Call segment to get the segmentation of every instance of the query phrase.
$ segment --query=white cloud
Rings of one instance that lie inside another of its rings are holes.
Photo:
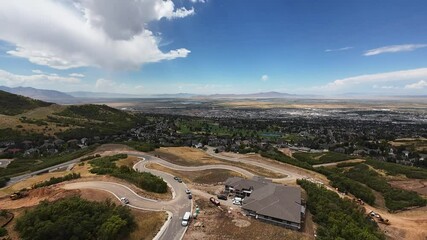
[[[82,78],[86,76],[84,74],[76,73],[72,73],[68,75],[71,77]]]
[[[404,88],[407,89],[422,89],[427,87],[427,81],[423,80],[422,80],[418,81],[418,82],[406,85],[405,86]]]
[[[0,83],[1,83],[7,86],[34,86],[39,85],[62,84],[76,84],[80,83],[80,79],[72,77],[67,77],[59,76],[55,74],[49,74],[51,75],[40,73],[42,74],[28,75],[20,75],[11,73],[0,69]]]
[[[269,76],[267,75],[262,75],[261,77],[261,81],[265,81],[264,82],[268,80],[269,78]]]
[[[135,69],[146,63],[168,60],[186,56],[191,52],[184,48],[177,49],[166,52],[162,52],[159,48],[160,37],[155,35],[146,28],[148,23],[159,20],[163,18],[168,19],[181,18],[194,14],[194,9],[176,8],[172,0],[110,0],[107,5],[103,0],[70,0],[75,4],[69,4],[65,2],[49,0],[41,1],[23,0],[21,1],[3,1],[0,10],[0,39],[15,45],[15,49],[7,52],[11,55],[28,59],[32,63],[43,65],[58,69],[66,69],[79,67],[92,66],[115,69]]]
[[[326,49],[325,52],[331,52],[340,51],[344,51],[352,49],[354,47],[341,47],[343,48],[331,49]]]
[[[417,69],[407,70],[373,74],[370,74],[340,79],[334,81],[329,83],[321,88],[328,89],[332,90],[352,87],[357,85],[376,84],[390,82],[397,82],[414,80],[418,80],[423,78],[427,78],[427,68],[421,68]]]
[[[143,32],[145,28],[145,24],[150,22],[159,20],[163,18],[171,19],[176,18],[182,18],[194,14],[194,8],[190,9],[187,9],[183,7],[175,10],[175,4],[170,0],[109,0],[107,5],[104,0],[82,0],[77,6],[91,25],[103,29],[108,35],[114,39],[123,39],[127,40]]]
[[[116,84],[115,82],[111,80],[104,79],[100,78],[102,79],[98,79],[95,84],[95,88],[98,90],[102,90],[104,91],[105,89],[109,89],[113,88]]]
[[[204,3],[207,1],[205,0],[189,0],[193,3],[198,3],[196,2]]]
[[[373,85],[372,87],[375,89],[399,89],[399,87],[392,85],[382,85],[384,86],[378,85]]]
[[[401,45],[394,45],[386,46],[378,48],[365,51],[364,56],[371,56],[386,53],[406,52],[415,50],[419,48],[422,48],[427,47],[427,44],[405,44]]]
[[[141,85],[133,86],[126,84],[122,83],[118,83],[112,80],[100,78],[96,81],[95,86],[95,90],[99,92],[123,93],[128,93],[135,94],[140,93],[143,88],[143,86]]]

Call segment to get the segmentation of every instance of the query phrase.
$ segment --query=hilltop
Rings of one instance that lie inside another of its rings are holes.
[[[41,107],[46,107],[52,105],[52,103],[46,102],[39,100],[37,100],[26,97],[13,94],[3,91],[0,90],[0,114],[9,115],[15,115],[20,114],[33,109]]]
[[[57,103],[61,104],[62,103],[77,103],[79,100],[70,95],[59,91],[54,90],[50,90],[40,89],[29,87],[18,87],[12,88],[4,86],[0,86],[0,90],[10,93],[19,95],[43,101]]]

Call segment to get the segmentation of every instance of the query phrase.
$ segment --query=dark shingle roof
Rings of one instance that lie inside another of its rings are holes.
[[[271,181],[261,178],[254,177],[253,180],[240,178],[241,177],[231,177],[226,180],[225,185],[233,187],[235,189],[240,191],[244,189],[257,189],[262,187],[266,185],[271,182]]]
[[[261,188],[255,190],[251,195],[251,196],[244,199],[242,208],[246,210],[254,211],[258,214],[297,223],[301,223],[301,190],[296,187],[283,186],[275,184],[268,184]]]

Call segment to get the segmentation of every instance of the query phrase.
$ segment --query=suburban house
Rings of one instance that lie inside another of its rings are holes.
[[[234,193],[239,197],[243,197],[242,210],[248,215],[260,220],[297,230],[301,229],[303,224],[303,220],[305,213],[305,208],[301,202],[301,190],[297,187],[285,186],[273,183],[272,182],[261,177],[255,177],[251,180],[236,177],[232,177],[226,181],[225,186],[227,192]]]
[[[245,198],[246,197],[250,196],[254,189],[258,189],[270,183],[272,183],[271,181],[261,177],[255,176],[252,180],[240,178],[241,177],[232,177],[227,179],[225,183],[225,191],[228,192],[232,193],[237,197]]]

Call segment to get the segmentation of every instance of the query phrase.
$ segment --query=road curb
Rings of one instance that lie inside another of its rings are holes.
[[[159,231],[153,239],[153,240],[157,240],[161,239],[162,236],[168,227],[169,227],[171,220],[173,216],[173,215],[170,211],[166,211],[168,215],[168,218]]]

